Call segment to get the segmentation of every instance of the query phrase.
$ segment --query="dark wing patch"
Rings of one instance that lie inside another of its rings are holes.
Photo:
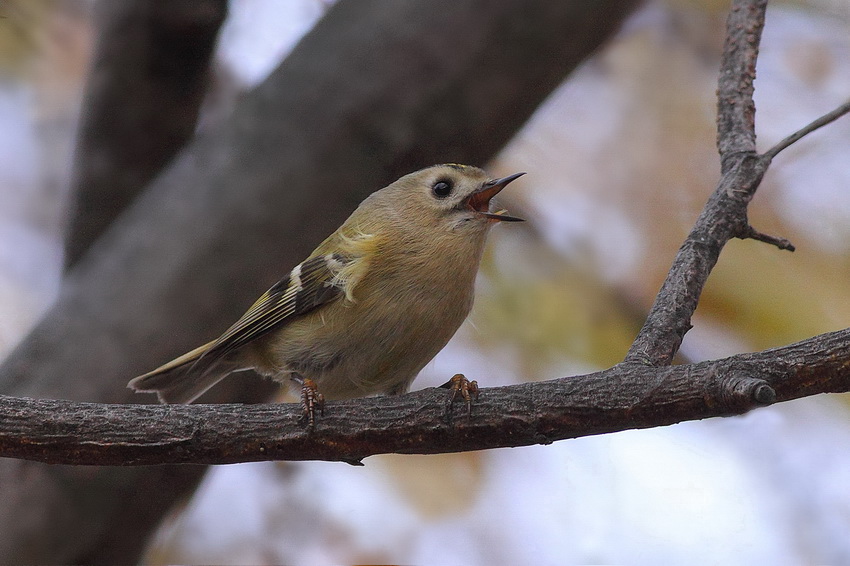
[[[208,367],[235,350],[273,330],[286,321],[310,311],[342,294],[343,290],[333,282],[340,268],[347,264],[350,260],[337,254],[310,258],[294,268],[289,275],[274,285],[259,298],[238,321],[225,331],[195,363]]]

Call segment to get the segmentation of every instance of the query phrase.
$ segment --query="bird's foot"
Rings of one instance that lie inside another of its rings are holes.
[[[308,430],[313,430],[315,427],[317,409],[321,416],[324,416],[324,409],[325,403],[324,396],[319,392],[316,382],[309,378],[299,379],[295,380],[301,384],[301,396],[302,420],[306,420]]]
[[[451,414],[455,401],[461,398],[465,401],[467,409],[467,417],[471,416],[471,410],[473,402],[478,400],[479,388],[476,380],[469,381],[463,374],[455,374],[448,382],[440,387],[451,389],[446,404],[446,410],[447,414]]]

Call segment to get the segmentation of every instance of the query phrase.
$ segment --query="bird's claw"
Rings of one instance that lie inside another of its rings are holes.
[[[302,380],[301,395],[302,420],[307,420],[307,430],[312,430],[315,428],[316,416],[317,409],[322,417],[324,415],[324,408],[325,402],[324,397],[318,390],[316,383],[312,379],[306,378]]]
[[[455,374],[445,386],[450,389],[450,394],[447,400],[446,405],[447,412],[451,413],[454,403],[459,396],[465,401],[467,409],[467,417],[471,416],[471,410],[473,402],[478,400],[479,388],[476,380],[469,381],[463,374]]]

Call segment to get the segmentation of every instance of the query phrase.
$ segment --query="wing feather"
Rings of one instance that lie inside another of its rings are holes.
[[[287,277],[281,280],[267,291],[247,310],[243,316],[220,336],[195,363],[210,367],[231,352],[268,333],[287,321],[306,313],[342,295],[344,291],[338,280],[338,272],[352,261],[338,254],[329,254],[324,256],[313,257],[296,266]]]

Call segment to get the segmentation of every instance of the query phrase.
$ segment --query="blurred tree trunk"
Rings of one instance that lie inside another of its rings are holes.
[[[69,272],[56,305],[0,369],[0,392],[10,395],[108,402],[143,402],[147,397],[132,397],[124,387],[129,378],[217,335],[254,299],[334,229],[364,196],[404,173],[437,162],[485,163],[497,152],[564,77],[616,30],[638,1],[460,0],[343,0],[334,6],[270,77],[241,100],[230,118],[198,136],[113,223]],[[0,460],[0,563],[127,563],[136,561],[150,532],[180,494],[188,495],[203,471],[201,467],[79,468]],[[253,387],[239,396],[223,387],[210,393],[219,398],[257,400],[268,392]],[[257,383],[247,377],[229,380],[233,385]]]
[[[76,152],[71,192],[72,214],[69,221],[65,244],[67,266],[73,265],[91,244],[134,197],[174,156],[193,135],[199,110],[205,91],[218,30],[227,13],[227,0],[172,0],[168,2],[152,2],[148,0],[99,1],[95,8],[95,21],[99,34],[89,78]]]

